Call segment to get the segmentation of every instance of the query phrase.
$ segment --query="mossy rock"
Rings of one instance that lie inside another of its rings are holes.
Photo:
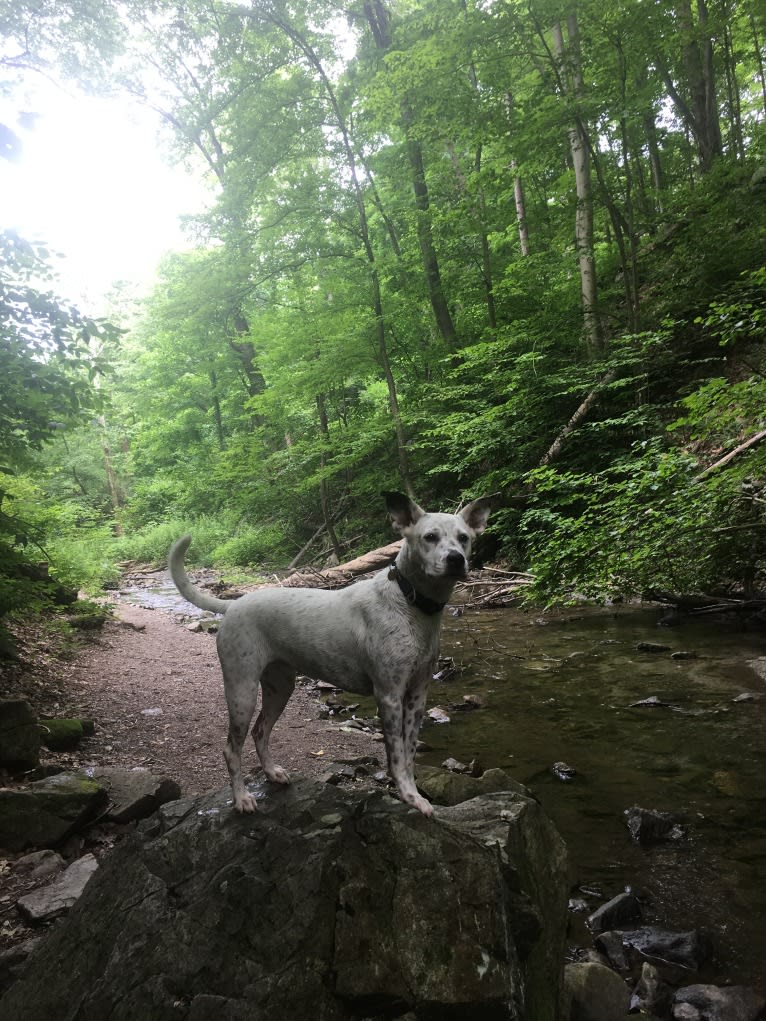
[[[109,796],[103,785],[91,780],[64,774],[31,784],[28,788],[0,791],[0,847],[8,851],[15,852],[31,848],[49,848],[59,846],[69,835],[102,815],[109,806]]]
[[[418,765],[415,770],[417,787],[432,803],[439,805],[456,805],[482,795],[505,791],[509,791],[525,796],[529,794],[528,789],[500,769],[489,769],[479,778],[451,772],[442,768],[423,765]]]
[[[40,721],[41,739],[44,745],[51,750],[58,751],[70,750],[76,747],[84,736],[88,736],[94,734],[95,726],[93,721],[74,718],[64,718],[62,719],[46,719]]]

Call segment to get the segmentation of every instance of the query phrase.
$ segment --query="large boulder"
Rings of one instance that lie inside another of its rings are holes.
[[[53,931],[0,1002],[0,1021],[65,1019],[233,1021],[262,1017],[275,1021],[315,1018],[331,1021],[408,1015],[413,1019],[557,1021],[566,921],[566,869],[562,842],[535,800],[515,792],[498,793],[447,809],[428,819],[387,795],[299,780],[288,788],[270,788],[256,816],[234,815],[228,790],[167,804],[108,857],[68,916]]]

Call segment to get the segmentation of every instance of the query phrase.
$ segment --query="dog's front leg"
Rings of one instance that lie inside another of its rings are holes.
[[[403,733],[406,773],[414,779],[414,766],[418,737],[424,714],[429,680],[433,671],[429,671],[426,675],[413,681],[405,694],[403,716]]]
[[[427,817],[433,815],[433,807],[416,789],[412,764],[408,753],[409,735],[415,715],[412,709],[402,702],[399,692],[376,697],[383,727],[390,774],[397,788],[401,800],[415,808]],[[416,740],[417,730],[413,742],[412,760],[414,760],[414,744]],[[405,719],[408,723],[405,731]]]

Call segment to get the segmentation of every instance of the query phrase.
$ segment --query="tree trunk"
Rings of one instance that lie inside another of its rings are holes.
[[[106,478],[114,517],[114,532],[117,537],[124,535],[121,523],[121,506],[117,481],[112,462],[110,449],[107,441],[105,416],[101,415],[96,420],[102,432],[102,437],[100,441],[104,460]]]
[[[513,173],[514,187],[514,198],[521,255],[526,258],[530,253],[529,236],[527,222],[524,191],[522,178],[518,172],[518,165],[516,159],[512,157],[510,163],[510,167]],[[512,130],[513,128],[513,98],[510,92],[506,91],[504,98],[504,104],[507,117]]]
[[[754,15],[750,12],[749,21],[751,29],[756,60],[759,71],[759,76],[763,101],[763,112],[766,116],[766,70],[764,63],[761,44]]]
[[[287,21],[274,14],[269,19],[278,27],[298,46],[318,75],[330,103],[341,138],[357,211],[360,237],[363,245],[369,270],[372,293],[372,305],[375,321],[376,346],[387,386],[391,413],[395,431],[398,458],[402,482],[408,495],[412,496],[414,492],[410,476],[406,446],[406,438],[399,410],[397,391],[388,353],[381,289],[375,254],[370,234],[364,195],[360,186],[356,157],[352,144],[348,125],[340,107],[334,87],[326,72],[319,56],[308,41]],[[386,12],[380,3],[375,0],[375,4],[365,4],[365,12],[372,20],[373,34],[387,27]]]
[[[234,313],[233,322],[238,336],[248,338],[241,340],[229,339],[229,345],[238,356],[245,376],[248,394],[252,397],[265,392],[265,379],[258,365],[254,342],[248,336],[250,329],[249,322],[240,309]]]
[[[520,250],[523,257],[529,256],[530,252],[530,246],[526,212],[525,200],[522,177],[517,172],[517,164],[514,158],[511,162],[511,167],[514,173],[514,197],[519,236]]]
[[[477,197],[476,202],[472,202],[468,196],[468,190],[465,178],[462,172],[454,144],[450,142],[448,148],[459,189],[462,196],[467,198],[471,205],[472,211],[478,223],[482,256],[482,278],[486,294],[487,312],[490,328],[495,331],[497,324],[491,256],[486,226],[486,205],[484,193],[481,183],[477,187]],[[477,181],[481,172],[482,145],[478,144],[474,165]]]
[[[416,210],[416,227],[429,298],[438,330],[448,349],[453,352],[458,344],[457,334],[443,288],[440,266],[433,235],[430,205],[422,148],[419,140],[413,136],[414,112],[410,104],[405,99],[401,104],[401,119],[406,141],[406,152],[411,171]],[[390,21],[387,9],[381,0],[367,0],[362,7],[378,53],[384,53],[391,45]]]
[[[736,75],[736,57],[731,32],[728,24],[725,24],[723,33],[725,61],[725,73],[728,111],[729,115],[729,144],[731,151],[741,160],[745,158],[745,146],[742,127],[740,93]]]
[[[438,330],[448,349],[453,352],[458,346],[457,334],[444,292],[439,263],[433,236],[428,189],[421,145],[411,134],[411,127],[414,117],[411,107],[405,103],[402,112],[402,118],[407,136],[406,149],[412,175],[412,181],[415,200],[417,232],[429,297]]]
[[[658,139],[656,122],[654,110],[650,108],[642,115],[642,124],[648,153],[652,182],[655,193],[654,205],[657,212],[662,215],[663,209],[665,183]],[[644,73],[637,83],[638,89],[644,89],[646,78]]]
[[[619,120],[623,157],[623,166],[625,199],[624,204],[630,259],[624,269],[629,275],[625,283],[626,293],[629,297],[630,327],[634,331],[639,330],[638,309],[638,243],[634,202],[634,182],[631,155],[633,147],[627,118],[624,114]],[[628,106],[627,85],[627,66],[621,40],[617,40],[617,61],[620,74],[621,106],[624,111]]]
[[[576,116],[574,125],[568,131],[571,155],[575,176],[576,195],[575,240],[580,275],[581,293],[586,341],[591,350],[598,351],[602,346],[603,338],[598,307],[598,297],[593,239],[594,218],[589,144],[580,118]],[[560,22],[555,22],[552,31],[555,49],[563,70],[561,81],[569,83],[568,88],[575,101],[583,94],[583,81],[579,53],[579,33],[575,14],[570,14],[567,20],[568,48],[565,48],[563,33]]]
[[[704,174],[711,169],[714,159],[722,153],[722,144],[716,97],[713,54],[713,44],[707,28],[708,16],[705,0],[697,0],[698,25],[695,25],[690,0],[678,0],[676,7],[682,44],[682,59],[689,92],[688,103],[673,81],[667,66],[662,68],[663,75],[669,94],[681,117],[695,139],[700,159],[700,168]]]
[[[225,450],[225,437],[223,427],[222,414],[219,396],[218,395],[218,388],[217,375],[214,370],[210,370],[210,377],[214,415],[218,445],[220,451]]]
[[[339,543],[335,532],[329,507],[329,488],[327,479],[323,475],[320,481],[320,508],[325,528],[336,557],[340,561],[341,552]],[[326,463],[326,452],[330,446],[329,428],[324,393],[316,394],[316,400],[319,418],[320,431],[322,446],[320,457],[320,465],[323,470]]]

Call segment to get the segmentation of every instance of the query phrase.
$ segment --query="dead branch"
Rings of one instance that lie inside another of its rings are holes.
[[[766,430],[762,430],[744,442],[696,476],[694,481],[700,481],[716,470],[726,465],[736,457],[749,449],[766,438]]]
[[[599,381],[578,407],[568,422],[561,430],[540,462],[540,466],[545,466],[557,458],[564,446],[569,436],[586,416],[599,399],[604,388],[614,381],[617,375],[617,369],[610,369]]]

